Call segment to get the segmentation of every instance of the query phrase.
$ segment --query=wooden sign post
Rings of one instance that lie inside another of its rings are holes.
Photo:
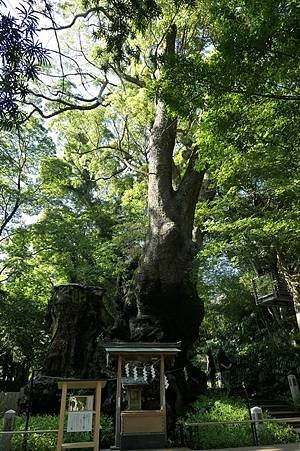
[[[106,381],[102,380],[74,380],[67,379],[59,381],[58,385],[62,391],[60,411],[58,437],[56,451],[61,451],[67,449],[89,448],[95,451],[100,451],[99,444],[100,411],[101,405],[101,394],[102,388],[106,385]],[[64,443],[64,429],[66,412],[68,415],[68,431],[74,432],[92,431],[93,440],[89,442],[82,442]],[[67,393],[69,389],[91,390],[95,390],[95,396],[73,396],[72,407],[70,403],[67,407]]]

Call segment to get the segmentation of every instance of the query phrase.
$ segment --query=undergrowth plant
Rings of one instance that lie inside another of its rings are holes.
[[[178,420],[177,425],[183,432],[185,442],[193,449],[205,449],[222,448],[250,446],[253,445],[253,437],[250,423],[246,423],[249,418],[249,413],[245,402],[239,398],[233,398],[222,395],[214,396],[200,396],[196,402],[191,406],[191,410],[187,413],[185,417]],[[257,429],[258,440],[260,445],[295,442],[297,437],[293,430],[286,424],[279,424],[272,422],[267,422],[260,425]],[[266,420],[268,416],[264,414]]]

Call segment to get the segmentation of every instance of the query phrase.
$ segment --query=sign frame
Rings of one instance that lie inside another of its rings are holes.
[[[106,380],[95,380],[63,379],[58,382],[58,386],[62,391],[60,408],[59,425],[56,451],[61,451],[65,449],[80,448],[88,448],[94,451],[100,451],[99,444],[99,435],[101,400],[101,393],[106,384]],[[64,443],[64,429],[66,413],[81,414],[92,414],[92,441],[86,442],[82,442]],[[71,389],[77,389],[82,390],[87,389],[91,389],[95,390],[95,396],[93,397],[93,401],[94,406],[92,411],[87,410],[83,411],[71,412],[69,410],[69,404],[67,408],[67,392]]]

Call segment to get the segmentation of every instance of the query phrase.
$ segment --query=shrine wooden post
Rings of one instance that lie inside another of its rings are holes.
[[[165,440],[167,440],[167,432],[166,411],[166,400],[165,379],[165,366],[164,355],[161,355],[160,360],[160,407],[163,414],[164,427],[165,435]]]
[[[116,408],[115,429],[115,446],[118,447],[120,446],[120,423],[121,403],[121,387],[122,367],[122,358],[120,354],[118,357],[117,378],[116,400]]]

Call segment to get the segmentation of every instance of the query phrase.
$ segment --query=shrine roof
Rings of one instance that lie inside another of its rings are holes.
[[[103,347],[104,347],[107,353],[114,355],[124,354],[139,355],[162,355],[160,354],[169,355],[174,355],[180,352],[181,342],[171,343],[161,343],[155,342],[151,343],[147,342],[112,342],[110,343],[103,343]]]

